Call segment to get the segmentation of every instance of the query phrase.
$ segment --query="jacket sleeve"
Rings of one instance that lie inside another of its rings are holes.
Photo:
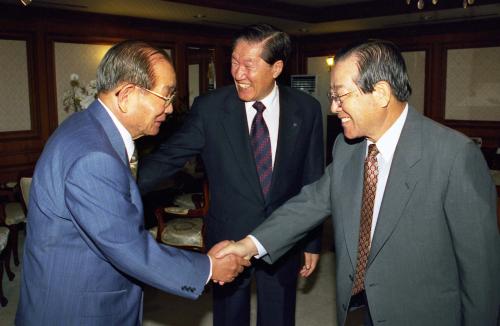
[[[205,141],[203,125],[197,98],[193,104],[190,113],[181,129],[161,144],[157,150],[150,154],[139,160],[138,185],[142,195],[152,192],[156,187],[182,168],[188,160],[202,151]]]
[[[304,172],[303,177],[303,185],[308,185],[318,180],[323,175],[324,169],[324,154],[325,148],[324,144],[323,123],[321,108],[318,102],[314,100],[314,104],[312,107],[314,110],[314,121],[312,130],[309,136],[310,142],[306,155]],[[304,244],[304,251],[311,253],[320,253],[321,247],[322,224],[310,231],[306,237],[302,240]]]
[[[143,227],[142,206],[138,190],[131,178],[128,168],[125,164],[108,154],[101,152],[92,152],[78,159],[68,172],[65,182],[65,197],[66,205],[71,215],[72,222],[82,238],[94,253],[124,273],[147,284],[173,294],[195,299],[201,294],[210,272],[210,263],[207,256],[158,244]]]
[[[303,187],[300,193],[296,196],[292,198],[279,208],[251,233],[260,242],[267,252],[267,255],[262,258],[267,262],[271,263],[276,261],[289,250],[310,231],[322,223],[327,215],[331,213],[330,189],[331,181],[331,164],[327,169],[325,174],[317,181],[309,185]]]

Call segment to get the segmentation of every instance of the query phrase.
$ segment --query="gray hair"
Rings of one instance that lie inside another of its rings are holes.
[[[145,42],[140,41],[126,40],[115,45],[109,49],[100,63],[97,70],[97,89],[98,93],[105,92],[112,90],[122,83],[131,83],[147,89],[152,89],[156,81],[156,77],[153,72],[155,57],[159,55],[170,63],[172,63],[171,59],[163,49],[155,47]]]
[[[400,50],[394,43],[383,40],[372,39],[364,42],[355,44],[343,49],[336,54],[336,61],[338,62],[351,56],[356,57],[359,75],[356,83],[361,90],[365,93],[369,93],[373,92],[375,84],[380,81],[385,81],[390,85],[395,97],[400,101],[407,101],[412,92],[405,62]]]

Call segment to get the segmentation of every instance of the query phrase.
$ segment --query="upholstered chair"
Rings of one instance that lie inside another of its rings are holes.
[[[4,217],[4,224],[9,228],[10,232],[9,238],[10,246],[9,246],[12,251],[14,263],[17,267],[19,264],[19,255],[18,244],[19,232],[26,220],[27,212],[27,199],[29,195],[29,188],[31,184],[31,177],[25,177],[27,172],[23,172],[15,184],[5,184],[0,190],[0,195],[2,199],[2,204],[0,208],[1,212],[0,212]]]
[[[157,220],[158,226],[150,229],[151,234],[155,237],[157,241],[169,245],[186,249],[201,251],[205,251],[203,218],[207,215],[209,202],[208,183],[204,181],[203,188],[203,193],[187,194],[181,195],[175,198],[172,206],[164,207],[160,207],[155,210],[155,216]]]

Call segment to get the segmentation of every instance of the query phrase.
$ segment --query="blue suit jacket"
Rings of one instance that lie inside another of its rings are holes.
[[[139,281],[180,296],[195,298],[201,294],[209,274],[210,264],[207,256],[158,245],[143,227],[143,210],[139,191],[129,169],[124,143],[110,117],[99,102],[95,101],[86,111],[74,114],[59,127],[48,141],[35,169],[28,211],[27,236],[25,244],[20,299],[16,319],[16,325],[139,325],[142,319],[142,291]]]

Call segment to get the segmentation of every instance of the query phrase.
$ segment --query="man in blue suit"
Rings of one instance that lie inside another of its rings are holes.
[[[99,65],[97,76],[98,99],[85,111],[74,114],[59,127],[48,141],[35,169],[31,191],[20,298],[16,319],[16,325],[140,325],[142,318],[142,290],[140,282],[180,296],[195,298],[201,294],[205,285],[210,278],[226,282],[232,280],[248,263],[234,256],[226,260],[213,259],[201,254],[179,250],[156,243],[143,226],[143,210],[139,191],[130,170],[129,161],[134,150],[133,140],[145,135],[156,135],[167,114],[172,112],[171,102],[175,93],[175,72],[168,56],[164,51],[142,42],[124,41],[111,48]]]

